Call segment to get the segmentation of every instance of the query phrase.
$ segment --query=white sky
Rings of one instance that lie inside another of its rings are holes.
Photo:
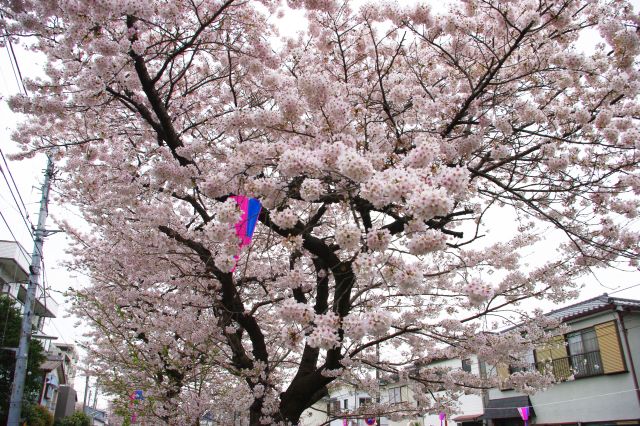
[[[58,318],[50,321],[45,330],[48,334],[58,336],[58,342],[76,343],[81,337],[83,327],[76,327],[76,319],[68,318],[60,292],[70,287],[84,286],[87,282],[85,277],[67,272],[60,264],[65,260],[65,251],[67,240],[64,234],[58,233],[47,238],[44,247],[45,269],[46,283],[53,298],[61,305],[58,311]],[[12,113],[7,106],[5,100],[20,91],[12,70],[7,49],[0,49],[0,148],[5,156],[18,151],[10,136],[19,117]],[[35,223],[37,219],[40,191],[46,160],[42,154],[32,159],[19,162],[10,161],[9,166],[29,213],[31,222]],[[581,293],[580,301],[606,292],[612,292],[640,283],[640,272],[622,272],[611,269],[595,271],[594,275],[583,280],[585,287]],[[0,180],[0,208],[17,240],[22,244],[29,253],[33,248],[33,243],[26,226],[22,221],[4,180]],[[23,77],[32,78],[41,73],[41,64],[33,53],[26,52],[18,46],[14,46]],[[292,35],[304,25],[301,12],[297,11],[293,16],[288,15],[283,19],[282,32],[287,35]],[[73,220],[71,213],[55,203],[50,203],[49,229],[56,228],[51,217]],[[640,286],[623,291],[616,292],[614,296],[640,299]],[[14,240],[4,223],[0,220],[0,240]],[[84,389],[84,376],[78,375],[76,387],[78,391],[78,398],[82,400]],[[633,0],[634,7],[638,8],[640,0]],[[403,0],[401,4],[413,3],[413,0]],[[553,306],[542,306],[548,310]],[[361,5],[363,0],[354,2]],[[587,45],[594,42],[585,40]],[[437,4],[442,5],[442,2],[430,2]]]

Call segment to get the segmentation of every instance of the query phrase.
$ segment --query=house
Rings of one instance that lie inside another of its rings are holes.
[[[367,407],[372,403],[373,399],[367,392],[354,386],[345,384],[338,384],[331,387],[328,395],[303,413],[300,420],[300,425],[313,426],[324,424],[331,426],[367,426],[366,420],[375,420],[377,425],[386,426],[407,426],[408,419],[394,420],[384,417],[377,417],[367,413]],[[399,410],[404,410],[405,407],[413,408],[416,404],[412,391],[407,383],[394,379],[379,379],[380,389],[379,399],[381,403],[393,405],[397,404]],[[422,426],[419,418],[413,418],[414,424]]]
[[[59,386],[67,384],[66,377],[62,360],[47,353],[47,359],[40,367],[40,369],[43,373],[43,386],[38,403],[48,408],[53,413],[57,412],[56,408],[59,392]]]
[[[106,411],[98,409],[94,407],[86,406],[84,409],[84,413],[88,415],[92,420],[92,425],[97,426],[107,425],[107,415]]]
[[[541,425],[570,424],[640,424],[640,391],[638,386],[640,361],[640,301],[612,297],[603,295],[550,312],[548,316],[559,319],[569,327],[569,332],[536,349],[532,357],[533,362],[530,368],[535,368],[542,372],[551,372],[558,382],[550,388],[528,397],[511,389],[491,389],[483,418],[492,426],[505,426],[521,423],[520,416],[515,407],[527,405],[532,407],[531,423]],[[498,366],[496,374],[504,376],[509,373],[507,366]]]
[[[482,426],[482,420],[481,418],[484,413],[484,405],[482,396],[477,394],[465,394],[458,397],[458,409],[456,414],[450,416],[446,419],[448,424],[456,423],[461,426]],[[465,359],[453,358],[439,360],[429,364],[429,368],[438,367],[452,369],[458,369],[483,377],[486,373],[486,366],[475,357]],[[439,413],[433,413],[424,415],[420,424],[426,426],[435,426],[440,425]],[[434,395],[438,398],[439,394],[437,391]]]
[[[50,350],[51,353],[61,358],[62,363],[64,364],[65,372],[67,376],[67,381],[71,383],[75,382],[76,372],[76,368],[79,358],[78,354],[76,350],[75,345],[61,342],[55,342],[52,346]]]
[[[75,377],[75,367],[78,356],[73,345],[53,342],[58,337],[46,335],[44,331],[45,321],[56,317],[58,305],[52,298],[46,296],[41,285],[36,290],[32,322],[32,337],[39,340],[43,345],[47,359],[40,367],[43,376],[42,387],[38,402],[49,409],[54,414],[56,419],[69,415],[66,410],[60,410],[56,408],[60,387],[72,384]],[[22,310],[27,297],[30,260],[26,250],[19,243],[11,241],[0,241],[0,290],[15,302],[15,306]]]
[[[558,382],[554,386],[530,396],[505,388],[492,388],[482,394],[462,395],[458,401],[458,411],[447,416],[448,426],[522,426],[523,422],[517,407],[530,407],[529,425],[589,425],[640,424],[640,378],[638,368],[640,364],[640,301],[611,297],[604,295],[549,312],[548,316],[562,321],[568,328],[568,332],[539,347],[530,355],[531,363],[527,368],[553,374]],[[332,414],[336,420],[331,421],[330,426],[348,425],[364,425],[364,420],[353,415],[340,418],[336,413],[352,413],[360,407],[359,401],[370,396],[349,386],[330,388],[329,395],[305,412],[301,420],[302,425],[313,426],[324,424]],[[506,365],[490,366],[474,357],[470,359],[442,359],[429,364],[430,368],[440,367],[463,370],[481,377],[494,374],[505,380],[515,368]],[[380,381],[380,402],[400,402],[415,406],[417,402],[410,387],[401,381]],[[377,425],[394,426],[413,424],[424,426],[437,426],[441,424],[438,413],[432,413],[421,417],[407,418],[398,423],[382,417],[377,421]]]

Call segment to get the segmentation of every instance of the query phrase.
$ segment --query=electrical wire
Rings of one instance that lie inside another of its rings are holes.
[[[23,199],[18,188],[7,161],[5,156],[0,147],[0,156],[1,156],[4,163],[6,169],[9,174],[11,181],[12,182],[17,194],[24,211],[27,218],[28,220],[29,216],[28,211]],[[6,177],[5,175],[5,179],[6,181]],[[8,181],[7,184],[9,186]],[[2,170],[1,167],[0,170]],[[17,200],[16,203],[17,205]]]
[[[24,209],[25,214],[19,214],[29,231],[30,236],[34,243],[34,246],[40,255],[42,272],[42,292],[44,305],[47,309],[47,300],[48,296],[47,291],[46,268],[42,251],[35,242],[32,226],[30,226],[29,214],[23,199],[16,184],[5,157],[0,148],[0,153],[7,171],[14,186],[19,199]],[[10,51],[10,59],[15,78],[17,70],[17,80],[19,79],[18,89],[21,89],[25,96],[28,94],[16,55],[13,46],[9,37],[5,30],[4,36],[6,40],[8,48]],[[20,211],[20,207],[6,178],[4,170],[1,171],[11,192],[13,199]],[[62,335],[54,323],[54,327],[62,337]],[[9,226],[4,217],[3,220],[8,228]],[[13,237],[13,232],[9,229],[9,230]],[[14,235],[14,240],[16,240]]]
[[[445,360],[435,361],[423,367],[438,367],[437,365],[433,365],[439,362],[445,362],[449,361],[458,360],[462,363],[462,358],[454,358]],[[600,333],[600,337],[608,336],[613,335],[619,335],[617,328],[610,332]],[[580,356],[585,354],[578,353],[576,354],[569,354],[565,357],[557,358],[555,359],[560,359],[576,357]],[[480,362],[476,359],[468,363],[469,366],[479,366]],[[624,331],[640,328],[640,325],[634,325],[636,326],[626,327]],[[443,365],[440,367],[445,368],[458,369],[458,367]],[[584,339],[583,341],[593,340],[597,340],[597,336],[596,338]],[[547,361],[541,361],[538,363],[544,363]],[[513,362],[518,362],[515,358]],[[580,330],[576,331],[579,332]],[[566,334],[572,334],[571,333]]]
[[[27,230],[32,241],[35,243],[32,226],[28,220],[28,212],[26,217],[20,209],[20,206],[8,181],[5,173],[4,168],[0,167],[0,172],[3,176],[9,190],[16,206],[18,210],[19,215]],[[21,198],[19,192],[17,196]],[[16,190],[17,192],[17,187]]]
[[[640,283],[636,283],[638,284],[631,285],[625,288],[619,289],[614,291],[608,292],[608,294],[612,294],[627,290],[633,288],[640,286]]]
[[[7,35],[6,30],[3,36],[7,42],[5,45],[11,66],[15,81],[16,81],[17,86],[20,93],[22,92],[22,89],[18,75],[16,71],[16,68],[14,64],[14,59],[9,48],[9,39]]]
[[[14,241],[15,241],[20,249],[21,249],[21,253],[24,255],[26,260],[30,263],[31,261],[29,255],[24,248],[23,246],[16,242],[18,241],[16,237],[2,212],[0,210],[0,216],[5,224]]]
[[[19,78],[20,84],[21,82],[22,92],[23,90],[26,96],[28,93],[24,84],[24,83],[21,71],[17,60],[13,46],[8,36],[7,38],[6,36],[11,53],[11,55],[15,64]]]
[[[7,50],[16,82],[18,86],[18,90],[26,95],[28,94],[22,75],[12,43],[10,38],[5,28],[3,36],[5,38],[6,42],[5,46]],[[4,19],[4,15],[0,13],[0,18]]]
[[[630,389],[619,391],[599,394],[559,401],[556,401],[545,403],[528,405],[534,409],[538,407],[554,405],[571,403],[577,401],[585,400],[607,396],[616,395],[631,392],[635,392],[640,389],[632,388],[634,389]],[[484,407],[485,410],[495,410],[516,409],[520,407]]]

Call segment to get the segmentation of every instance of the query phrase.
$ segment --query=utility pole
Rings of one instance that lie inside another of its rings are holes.
[[[97,379],[96,382],[95,386],[95,390],[93,402],[93,408],[96,409],[99,385],[99,379]]]
[[[29,342],[32,334],[32,327],[33,307],[37,289],[40,284],[40,274],[42,258],[43,240],[46,235],[45,224],[48,213],[48,205],[51,179],[53,172],[53,162],[48,155],[43,186],[37,227],[35,231],[34,246],[29,273],[29,279],[27,295],[24,304],[19,345],[16,357],[16,363],[12,387],[7,426],[18,426],[21,418],[21,410],[27,366]]]
[[[85,384],[84,396],[83,403],[83,413],[86,413],[87,400],[87,396],[89,391],[89,381],[90,377],[88,374],[84,377],[86,377]]]

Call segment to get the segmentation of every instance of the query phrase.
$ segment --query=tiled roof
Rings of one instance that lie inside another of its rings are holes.
[[[565,321],[575,317],[610,309],[618,307],[634,309],[640,309],[640,300],[627,299],[621,298],[611,297],[604,293],[604,294],[591,299],[573,304],[550,312],[545,315]]]

